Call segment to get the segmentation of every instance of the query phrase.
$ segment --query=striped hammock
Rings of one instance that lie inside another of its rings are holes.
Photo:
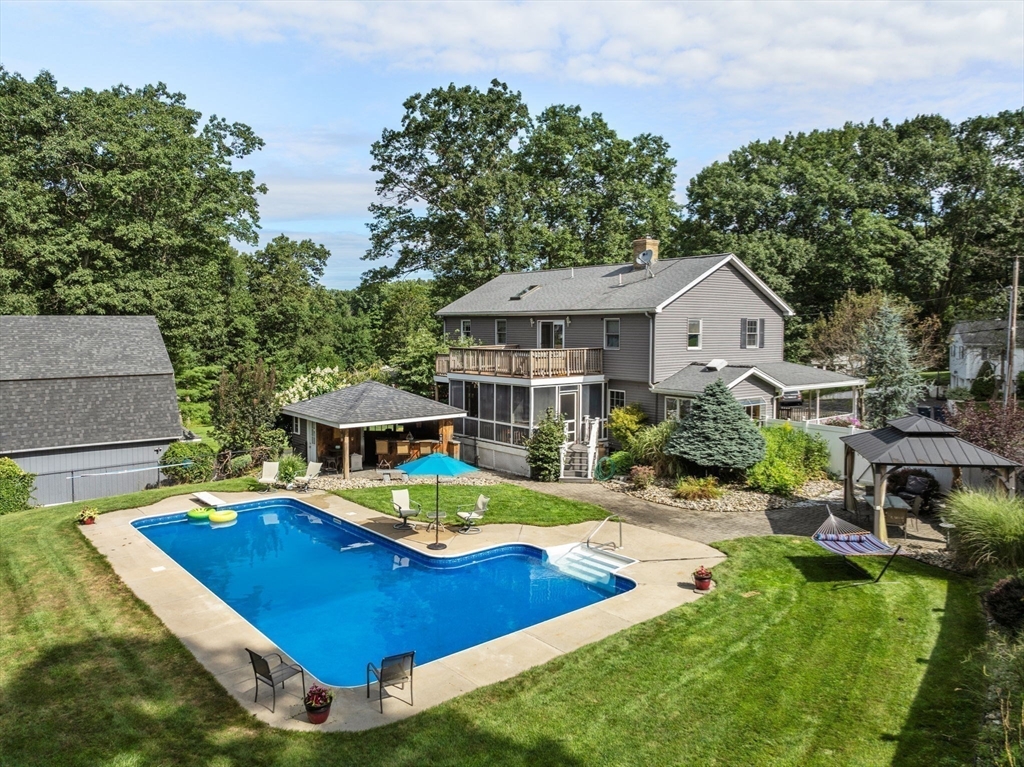
[[[844,557],[866,555],[891,555],[880,573],[873,582],[877,584],[902,546],[891,547],[869,532],[833,515],[830,508],[826,505],[829,517],[812,537],[818,545],[831,553]]]

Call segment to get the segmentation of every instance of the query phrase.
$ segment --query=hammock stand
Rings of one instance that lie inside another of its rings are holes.
[[[890,555],[882,570],[874,580],[850,585],[857,586],[879,582],[902,547],[900,546],[892,547],[886,544],[870,533],[844,520],[835,518],[827,504],[828,518],[811,538],[815,543],[831,553],[841,556],[847,563],[863,572],[867,572],[850,561],[847,557],[869,555]]]

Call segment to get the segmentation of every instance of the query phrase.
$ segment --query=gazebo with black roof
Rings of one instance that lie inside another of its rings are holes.
[[[854,496],[854,470],[855,452],[870,462],[874,477],[874,535],[883,540],[887,539],[883,511],[887,478],[894,470],[904,467],[951,467],[957,479],[962,468],[982,468],[994,471],[1011,497],[1015,494],[1018,463],[973,444],[959,437],[959,430],[935,420],[920,415],[912,415],[892,420],[883,428],[841,437],[845,445],[845,482],[844,505],[847,510],[854,511],[856,503]]]

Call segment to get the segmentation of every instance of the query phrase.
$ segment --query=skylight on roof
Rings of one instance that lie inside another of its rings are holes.
[[[528,294],[532,292],[540,287],[540,285],[531,285],[511,297],[511,300],[519,300]]]

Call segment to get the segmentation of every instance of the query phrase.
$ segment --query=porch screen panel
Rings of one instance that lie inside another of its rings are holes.
[[[517,425],[528,426],[530,422],[530,403],[529,388],[521,386],[512,386],[512,422]]]
[[[582,410],[584,415],[594,418],[601,418],[603,415],[603,396],[601,383],[584,386]]]
[[[467,416],[471,418],[477,418],[479,414],[479,398],[478,383],[466,381],[464,385],[465,395],[465,403],[464,408],[467,412]]]
[[[534,404],[532,421],[535,428],[543,420],[546,412],[549,408],[557,412],[556,399],[557,390],[556,387],[538,387],[534,389]]]
[[[464,403],[464,398],[463,381],[451,381],[449,389],[449,404],[455,407],[462,408]]]
[[[494,384],[486,383],[479,384],[479,397],[480,401],[479,408],[480,413],[479,416],[482,420],[494,420]]]
[[[495,385],[495,406],[494,421],[502,423],[511,423],[511,386],[507,385]]]

